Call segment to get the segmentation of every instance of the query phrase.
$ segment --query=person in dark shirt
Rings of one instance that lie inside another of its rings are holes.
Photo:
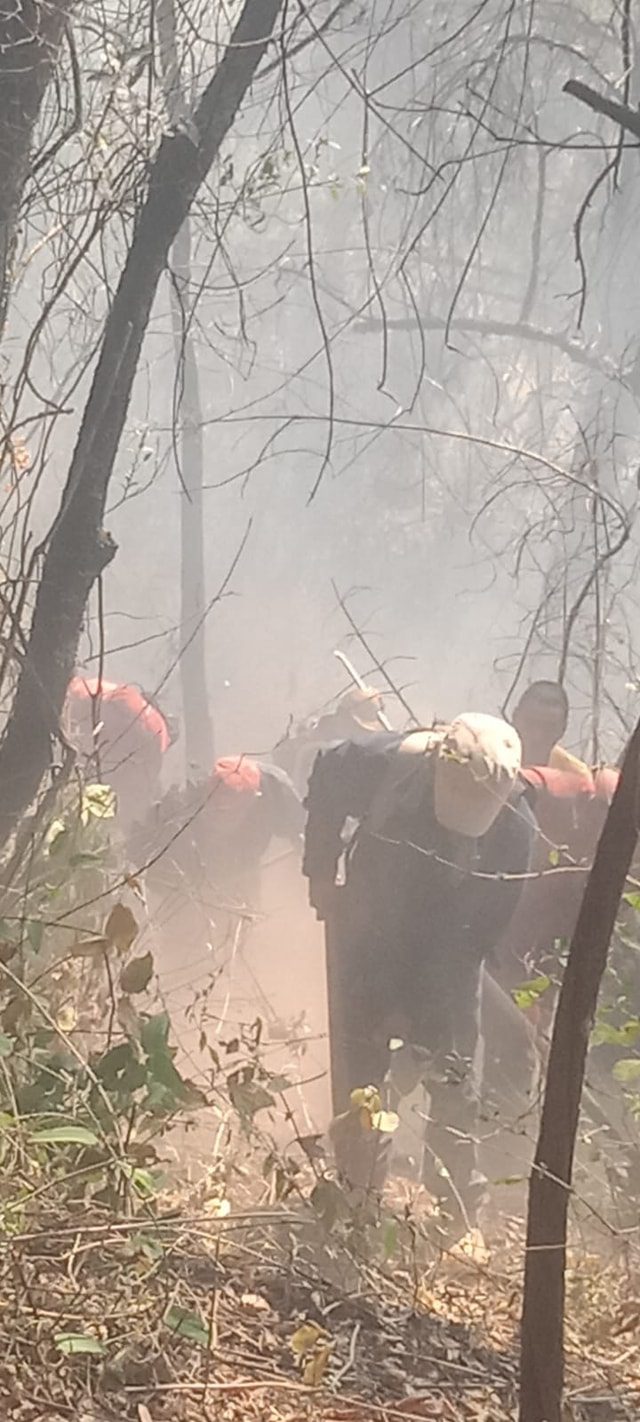
[[[423,1162],[423,1181],[451,1214],[472,1223],[482,1193],[475,1176],[476,1095],[471,1072],[478,1039],[477,999],[481,964],[513,913],[529,861],[534,821],[518,781],[520,746],[516,731],[498,718],[468,713],[444,729],[401,735],[378,735],[367,744],[343,743],[318,755],[310,780],[303,871],[308,879],[310,903],[326,926],[333,1107],[337,1117],[348,1111],[352,1089],[382,1084],[390,1063],[389,1040],[395,1037],[410,1045],[431,1101]],[[337,1163],[343,1176],[366,1172],[366,1142],[356,1166],[334,1133]],[[345,847],[342,831],[348,819],[357,821],[357,830]],[[343,885],[338,884],[340,860],[344,860]]]
[[[163,867],[165,877],[172,863],[187,885],[193,889],[207,882],[223,892],[227,900],[256,908],[259,902],[260,865],[272,839],[282,838],[301,850],[304,825],[304,808],[288,776],[279,767],[240,754],[217,759],[211,775],[196,785],[189,785],[183,790],[173,790],[158,804],[141,830],[139,844],[147,860],[153,859],[166,845]]]

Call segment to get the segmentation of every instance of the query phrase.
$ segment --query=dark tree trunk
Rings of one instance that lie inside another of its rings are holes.
[[[266,48],[283,0],[247,0],[218,68],[199,101],[193,118],[197,143],[181,131],[164,137],[151,168],[148,194],[139,215],[132,242],[106,324],[103,341],[58,515],[52,528],[42,568],[28,644],[10,717],[0,747],[0,845],[5,843],[36,794],[51,757],[51,748],[74,664],[84,611],[92,584],[116,550],[102,529],[105,499],[126,416],[140,352],[157,287],[172,244],[190,210],[191,204],[230,128]]]
[[[640,721],[631,737],[620,781],[603,830],[573,937],[559,998],[550,1051],[540,1132],[530,1183],[521,1344],[520,1422],[561,1422],[564,1372],[563,1334],[567,1215],[587,1049],[616,915],[638,836],[640,773]]]
[[[67,20],[76,0],[47,0],[0,0],[0,336],[4,329],[12,278],[12,266],[21,200],[28,174],[34,132],[45,92],[53,71]]]

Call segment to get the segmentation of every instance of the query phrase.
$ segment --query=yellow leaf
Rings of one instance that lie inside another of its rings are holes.
[[[331,1343],[326,1343],[317,1347],[305,1363],[302,1375],[303,1381],[307,1386],[316,1387],[320,1385],[326,1371],[331,1351]]]
[[[67,1034],[73,1030],[77,1022],[77,1013],[72,1003],[67,1003],[62,1006],[58,1012],[56,1018],[56,1024],[61,1031]]]
[[[225,1218],[230,1214],[231,1210],[230,1202],[225,1198],[216,1196],[205,1201],[204,1206],[205,1213],[216,1218]]]
[[[308,1322],[301,1325],[293,1335],[290,1341],[290,1346],[293,1352],[301,1358],[309,1354],[320,1340],[325,1340],[328,1336],[325,1330],[315,1323]]]
[[[399,1125],[399,1118],[397,1113],[388,1111],[381,1110],[371,1114],[370,1119],[370,1128],[379,1132],[386,1134],[391,1134],[395,1132]]]
[[[356,1110],[363,1108],[371,1112],[377,1112],[381,1110],[381,1099],[377,1088],[371,1085],[361,1088],[357,1088],[352,1091],[350,1095],[351,1106]]]

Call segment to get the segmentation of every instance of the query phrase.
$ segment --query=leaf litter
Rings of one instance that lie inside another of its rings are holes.
[[[303,1197],[274,1209],[243,1199],[222,1215],[206,1210],[202,1193],[184,1188],[129,1220],[95,1205],[80,1205],[76,1217],[48,1205],[35,1208],[19,1234],[1,1241],[0,1411],[13,1422],[46,1422],[71,1417],[87,1422],[210,1422],[378,1422],[422,1419],[441,1422],[513,1422],[517,1415],[517,1352],[522,1236],[520,1223],[502,1224],[499,1241],[449,1252],[429,1234],[430,1211],[418,1192],[399,1192],[376,1224],[372,1217],[326,1227]],[[579,1262],[579,1308],[569,1280],[568,1381],[576,1422],[609,1422],[635,1414],[640,1397],[640,1307],[620,1264],[582,1255]],[[610,1410],[592,1409],[588,1398],[610,1400]],[[388,1255],[390,1217],[396,1225],[391,1259]]]

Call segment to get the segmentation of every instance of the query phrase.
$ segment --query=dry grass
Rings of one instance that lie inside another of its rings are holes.
[[[215,1199],[204,1188],[168,1198],[132,1221],[93,1206],[80,1206],[75,1216],[43,1205],[2,1249],[0,1328],[0,1414],[17,1422],[186,1422],[233,1422],[256,1418],[281,1422],[372,1422],[412,1417],[470,1422],[513,1422],[517,1399],[517,1331],[522,1240],[520,1226],[502,1221],[499,1243],[465,1258],[442,1251],[423,1199],[399,1190],[384,1221],[342,1225],[327,1233],[300,1197],[291,1205],[238,1208],[219,1219]],[[580,1250],[569,1275],[568,1386],[574,1401],[571,1417],[600,1421],[637,1415],[640,1398],[640,1299],[634,1298],[633,1273],[619,1256],[607,1263]],[[69,1356],[60,1348],[60,1336],[88,1337],[100,1351]],[[385,1263],[380,1250],[393,1217],[395,1236]],[[174,1324],[182,1318],[198,1334],[196,1339],[178,1336]]]

